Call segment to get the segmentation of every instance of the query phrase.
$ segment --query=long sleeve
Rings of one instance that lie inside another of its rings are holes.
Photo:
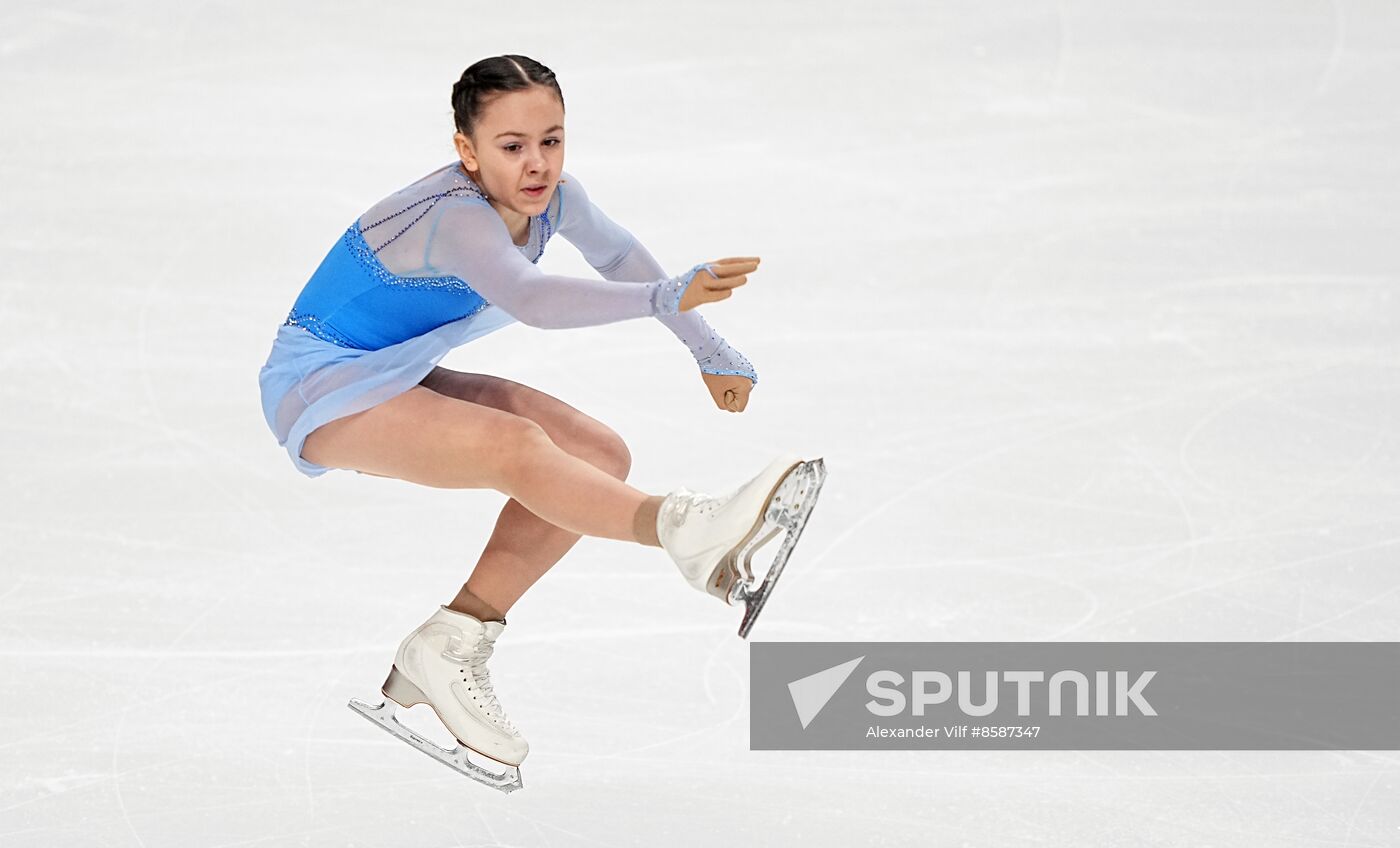
[[[589,263],[607,280],[636,283],[666,278],[667,274],[654,257],[630,232],[607,216],[592,203],[585,189],[575,176],[564,171],[559,188],[561,201],[557,231],[575,246]],[[751,363],[721,337],[695,309],[683,313],[656,316],[689,350],[703,371],[714,374],[733,374],[746,376],[756,383],[757,375]]]
[[[672,279],[663,274],[640,285],[546,274],[518,252],[502,219],[488,203],[472,198],[445,198],[428,243],[427,265],[465,280],[478,294],[523,323],[540,328],[564,328],[600,325],[634,318],[677,313],[680,297],[699,265]]]

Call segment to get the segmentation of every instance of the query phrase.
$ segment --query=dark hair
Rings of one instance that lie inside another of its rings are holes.
[[[457,129],[468,136],[473,134],[474,126],[482,111],[494,96],[505,92],[523,90],[538,85],[552,88],[563,107],[564,99],[553,71],[531,58],[521,55],[510,54],[482,59],[467,68],[453,87],[451,100]]]

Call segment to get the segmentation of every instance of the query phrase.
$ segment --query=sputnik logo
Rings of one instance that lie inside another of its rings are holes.
[[[858,658],[788,683],[788,688],[800,721],[804,730],[825,706],[865,657]]]

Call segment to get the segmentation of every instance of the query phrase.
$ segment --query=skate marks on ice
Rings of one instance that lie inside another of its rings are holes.
[[[739,636],[746,639],[772,592],[808,520],[826,476],[824,459],[818,459],[796,465],[777,487],[766,508],[761,525],[730,556],[730,569],[735,569],[734,561],[742,561],[742,573],[730,593],[730,602],[744,601],[745,612],[738,631]],[[755,586],[755,577],[752,570],[752,558],[759,549],[785,529],[786,534],[763,579]]]

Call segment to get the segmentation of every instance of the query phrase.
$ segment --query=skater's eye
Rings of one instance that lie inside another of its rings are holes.
[[[505,145],[504,149],[513,153],[522,146],[518,144]],[[557,146],[562,140],[555,138],[549,138],[544,142],[553,146]]]

